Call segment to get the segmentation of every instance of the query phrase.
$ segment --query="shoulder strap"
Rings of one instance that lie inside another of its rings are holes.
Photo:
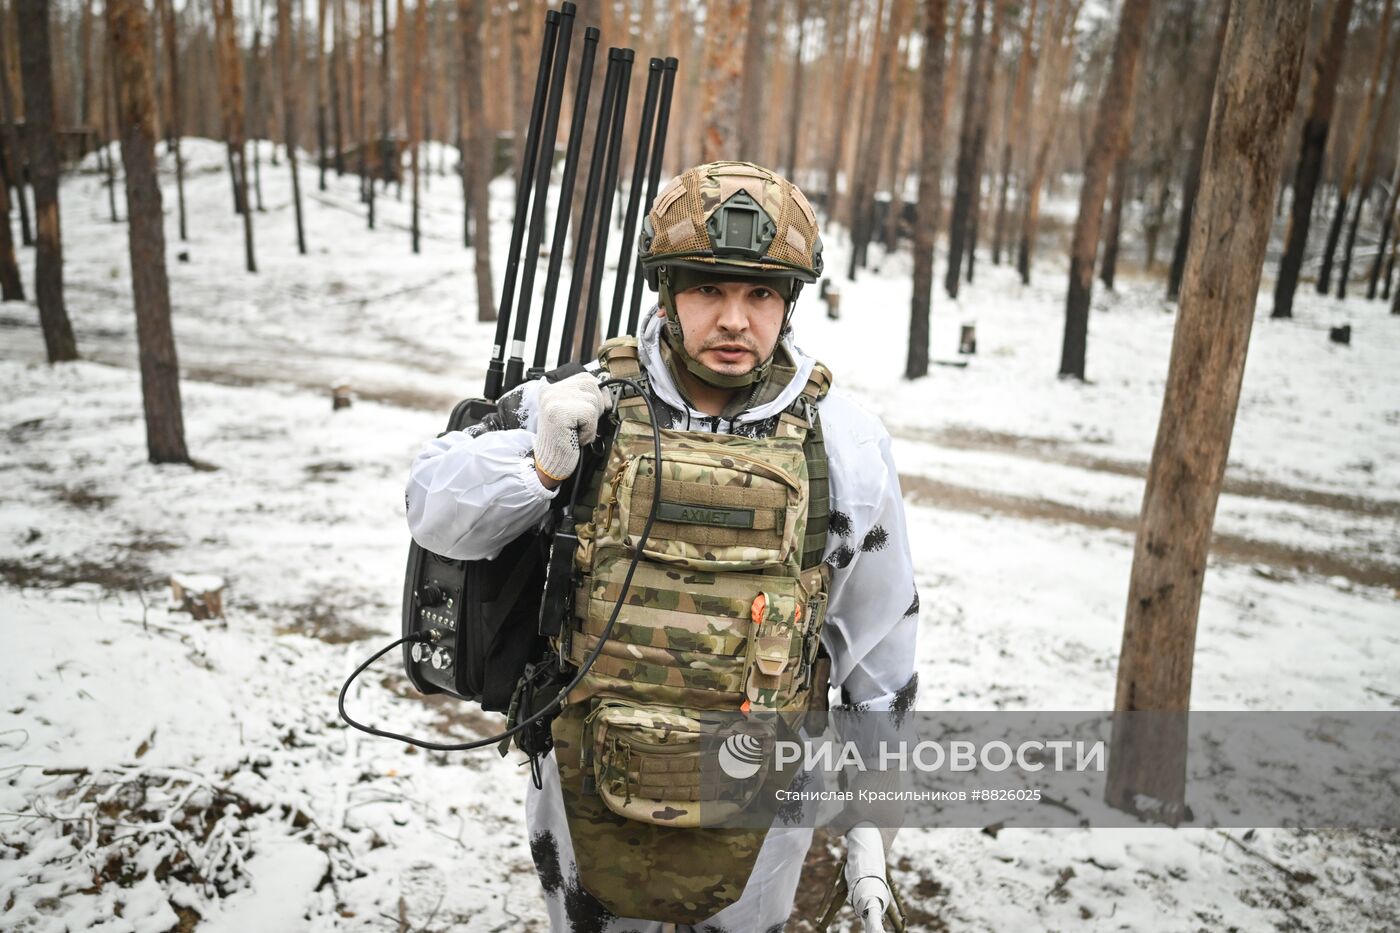
[[[631,378],[641,373],[641,367],[639,355],[639,344],[635,336],[623,335],[608,340],[601,345],[598,356],[600,364],[612,377]]]
[[[817,403],[828,394],[832,380],[832,373],[822,363],[816,362],[799,399],[809,415],[810,425],[803,438],[804,453],[807,463],[809,483],[809,509],[803,548],[802,569],[809,569],[820,564],[824,555],[828,530],[830,485],[828,461]]]

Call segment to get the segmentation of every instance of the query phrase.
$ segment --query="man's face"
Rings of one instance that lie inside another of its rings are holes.
[[[773,353],[780,335],[786,304],[783,296],[766,285],[739,280],[704,283],[677,293],[674,298],[684,336],[686,352],[694,359],[716,372],[728,375],[745,375]]]

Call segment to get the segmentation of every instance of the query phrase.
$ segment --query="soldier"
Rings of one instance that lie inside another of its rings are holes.
[[[576,665],[597,645],[654,494],[653,432],[662,429],[662,501],[617,628],[551,728],[555,742],[526,801],[530,842],[554,931],[782,931],[788,919],[812,829],[784,825],[757,832],[699,829],[689,817],[705,798],[693,762],[679,765],[673,745],[701,712],[826,708],[827,684],[839,687],[842,706],[899,711],[914,707],[918,602],[891,439],[879,420],[830,386],[831,374],[795,344],[790,324],[799,291],[821,275],[822,246],[812,208],[793,183],[749,162],[716,162],[687,170],[659,194],[640,235],[639,258],[659,301],[637,336],[610,340],[584,373],[546,375],[506,394],[486,422],[432,441],[413,463],[407,491],[409,527],[420,546],[451,558],[484,560],[544,519],[561,483],[574,472],[611,400],[599,387],[599,375],[633,378],[650,397],[658,425],[638,397],[618,403],[619,430],[582,500],[590,505],[580,527],[574,619],[567,620],[557,650]]]

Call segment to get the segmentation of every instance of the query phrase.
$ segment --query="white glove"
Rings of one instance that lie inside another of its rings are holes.
[[[883,930],[883,917],[892,898],[886,881],[886,852],[880,829],[868,823],[860,823],[848,830],[845,836],[847,844],[847,857],[845,873],[849,889],[849,900],[867,932]]]
[[[599,386],[597,379],[592,373],[577,373],[561,381],[543,386],[538,393],[539,412],[534,449],[536,466],[551,478],[562,481],[573,473],[578,463],[580,446],[595,440],[598,420],[607,408],[608,396]]]

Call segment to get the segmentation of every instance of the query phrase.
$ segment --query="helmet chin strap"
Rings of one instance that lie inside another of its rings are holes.
[[[767,377],[777,350],[777,343],[767,358],[747,373],[735,375],[722,373],[713,370],[691,356],[684,347],[684,336],[669,280],[668,269],[663,266],[658,271],[657,291],[659,304],[666,311],[666,320],[663,326],[663,334],[672,351],[690,373],[708,385],[724,389],[735,389],[747,387],[762,381]],[[785,311],[779,339],[787,331],[802,283],[794,280]]]

